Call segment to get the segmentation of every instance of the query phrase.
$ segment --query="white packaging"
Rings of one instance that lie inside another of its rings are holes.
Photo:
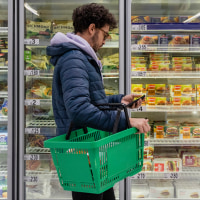
[[[131,187],[131,199],[136,198],[148,198],[149,196],[149,186],[146,184],[132,184]]]
[[[189,183],[182,182],[184,183],[178,182],[180,183],[175,183],[175,186],[176,198],[183,199],[188,199],[192,198],[191,199],[195,198],[199,199],[200,197],[200,185],[198,183],[188,182]]]
[[[149,181],[149,198],[174,198],[174,185],[173,187],[172,182],[168,181]]]

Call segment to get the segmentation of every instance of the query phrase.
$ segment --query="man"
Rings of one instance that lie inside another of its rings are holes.
[[[129,104],[137,95],[132,94],[127,96],[119,95],[115,95],[106,97],[103,86],[101,72],[102,66],[95,53],[105,44],[105,40],[109,37],[109,31],[116,27],[116,21],[110,12],[102,6],[94,3],[90,4],[84,5],[75,9],[72,16],[74,29],[75,34],[69,33],[67,35],[60,33],[56,34],[51,41],[51,46],[47,47],[47,54],[51,56],[51,63],[55,66],[53,82],[52,100],[55,119],[57,126],[57,135],[64,134],[67,132],[71,122],[74,124],[74,129],[78,129],[86,126],[97,129],[112,132],[113,127],[117,111],[102,111],[94,104],[111,103],[120,103]],[[113,189],[112,188],[101,194],[91,194],[75,192],[72,192],[73,199],[76,200],[115,200]],[[130,118],[131,127],[137,127],[140,133],[148,132],[150,128],[146,119],[142,119]],[[125,115],[122,111],[119,122],[118,131],[121,131],[127,129]],[[132,107],[137,107],[141,105],[142,100],[140,100]]]

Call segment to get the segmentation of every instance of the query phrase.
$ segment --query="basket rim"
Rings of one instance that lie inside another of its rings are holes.
[[[85,142],[69,142],[69,140],[65,140],[65,134],[63,135],[52,138],[45,141],[44,142],[45,149],[46,148],[83,148],[88,148],[86,149],[96,148],[109,143],[128,136],[129,135],[136,134],[138,131],[139,130],[134,127],[133,127],[120,132],[119,132],[104,138],[97,141]],[[87,134],[90,134],[95,131],[101,131],[93,129],[95,130]],[[58,141],[58,139],[59,138],[63,141]],[[79,137],[81,137],[80,135]]]

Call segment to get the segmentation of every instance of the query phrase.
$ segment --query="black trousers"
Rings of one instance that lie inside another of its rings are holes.
[[[88,193],[76,192],[72,192],[72,199],[75,200],[115,200],[115,197],[113,188],[110,188],[110,189],[100,194],[92,194]]]

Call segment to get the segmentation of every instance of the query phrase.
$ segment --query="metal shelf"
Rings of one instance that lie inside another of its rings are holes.
[[[149,145],[160,146],[200,146],[200,139],[198,138],[194,138],[196,139],[151,139],[146,141],[149,141]]]
[[[180,72],[178,70],[177,72],[173,71],[142,71],[144,72],[138,71],[133,71],[131,72],[132,78],[200,78],[200,72],[198,71],[184,71]]]
[[[39,154],[42,153],[40,154],[50,153],[50,149],[48,148],[33,147],[26,147],[26,154]]]
[[[50,45],[50,40],[39,39],[39,43],[38,45],[34,44],[25,44],[27,48],[28,47],[29,49],[34,48],[45,48]],[[101,48],[119,48],[119,41],[106,41],[105,45]],[[23,39],[26,40],[30,40],[28,39]]]
[[[188,44],[188,47],[184,46],[171,47],[167,46],[154,46],[142,44],[141,45],[135,44],[133,45],[132,43],[131,48],[131,52],[134,53],[147,53],[151,52],[158,53],[156,52],[173,53],[199,53],[200,51],[200,47],[190,47]]]
[[[171,106],[173,105],[169,106],[168,105],[164,106],[142,106],[142,112],[195,112],[200,111],[200,108],[196,106]],[[137,112],[138,111],[140,112],[141,110],[134,109],[130,110],[133,112]]]
[[[181,32],[199,32],[200,30],[200,23],[166,23],[155,23],[157,24],[149,23],[144,24],[138,23],[132,23],[131,27],[131,31],[134,32],[168,32],[172,32],[176,31]]]
[[[178,174],[178,179],[182,179],[187,180],[187,179],[192,180],[199,180],[200,178],[200,173],[199,168],[195,169],[194,170],[194,166],[193,169],[189,168],[191,169],[187,171],[177,172],[172,172],[170,173],[174,173]],[[174,178],[169,178],[168,174],[171,174],[168,172],[155,172],[151,171],[153,172],[141,172],[138,174],[145,174],[145,178],[144,177],[143,175],[143,179],[163,179],[170,180],[174,180]]]

